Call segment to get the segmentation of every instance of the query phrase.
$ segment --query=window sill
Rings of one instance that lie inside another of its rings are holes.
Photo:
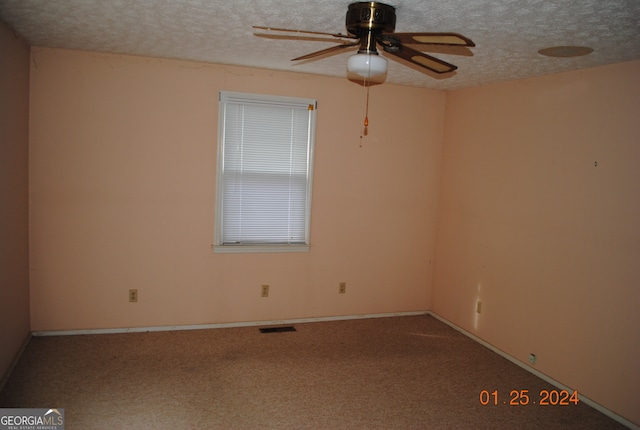
[[[215,245],[212,247],[214,253],[286,253],[309,252],[310,245],[297,244],[295,245]]]

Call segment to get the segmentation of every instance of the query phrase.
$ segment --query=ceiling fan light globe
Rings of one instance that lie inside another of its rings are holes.
[[[378,77],[387,73],[387,60],[379,55],[377,54],[358,53],[351,56],[348,59],[347,69],[349,73],[353,73],[359,76],[366,78]]]

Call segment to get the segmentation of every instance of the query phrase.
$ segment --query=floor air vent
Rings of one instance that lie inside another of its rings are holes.
[[[287,332],[296,331],[296,329],[292,326],[279,326],[281,327],[276,327],[260,328],[260,332],[263,333],[274,333]]]

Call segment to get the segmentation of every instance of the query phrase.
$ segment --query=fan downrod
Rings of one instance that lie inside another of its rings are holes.
[[[376,43],[379,35],[383,33],[392,33],[395,29],[396,16],[395,13],[395,8],[389,5],[377,2],[357,2],[349,5],[346,20],[346,26],[348,33],[352,34],[360,39],[360,44],[359,53],[364,53],[377,54]]]

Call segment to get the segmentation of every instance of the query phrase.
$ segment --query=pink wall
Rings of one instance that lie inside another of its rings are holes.
[[[0,274],[0,387],[7,371],[30,334],[29,319],[29,277],[28,254],[28,114],[29,92],[29,47],[0,21]]]
[[[638,136],[640,62],[635,62],[541,78],[451,92],[383,85],[371,89],[370,132],[360,148],[363,89],[347,80],[236,67],[50,49],[33,48],[31,73],[30,194],[31,327],[35,331],[217,323],[428,310],[433,311],[524,362],[532,351],[539,357],[535,368],[639,424],[635,390],[640,383],[636,357],[640,355],[639,309],[640,178]],[[212,254],[218,101],[220,90],[264,93],[317,98],[319,103],[310,253],[296,254]],[[140,302],[126,302],[128,289],[139,288]],[[436,248],[436,216],[438,220],[437,270],[432,274],[431,262]],[[270,298],[260,298],[260,284],[271,284]],[[347,295],[338,295],[338,282],[347,281]],[[477,299],[483,300],[482,314],[475,313]]]
[[[640,80],[640,61],[534,79],[451,92],[447,103],[437,250],[431,310],[526,363],[530,352],[538,355],[535,368],[630,420],[640,425],[637,391],[640,384],[640,228]],[[476,300],[482,300],[482,314],[476,314]]]
[[[369,135],[359,147],[364,100],[362,87],[347,80],[236,67],[50,49],[32,49],[30,151],[31,314],[33,331],[198,324],[427,310],[430,306],[431,266],[435,244],[435,223],[445,100],[445,92],[387,85],[373,87],[370,94]],[[212,254],[218,103],[219,90],[264,93],[317,98],[319,103],[311,232],[312,250],[307,254]],[[128,303],[128,289],[139,288],[139,303]],[[260,285],[270,283],[270,298],[260,298]],[[338,295],[338,283],[347,281],[347,295]]]

